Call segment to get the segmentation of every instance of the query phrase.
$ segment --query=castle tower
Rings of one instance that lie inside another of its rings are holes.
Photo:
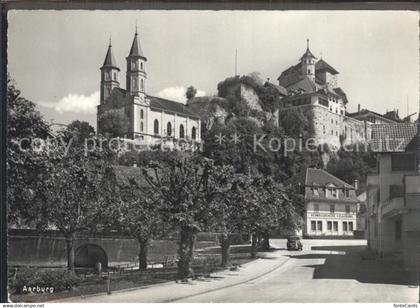
[[[100,99],[100,104],[103,104],[111,94],[113,88],[120,86],[119,81],[119,77],[118,75],[120,70],[117,65],[115,59],[113,55],[112,50],[111,40],[110,40],[108,48],[104,62],[102,67],[100,68],[101,72],[101,76]]]
[[[134,96],[140,96],[141,99],[144,99],[146,91],[146,81],[147,75],[145,69],[147,59],[144,55],[142,51],[138,37],[137,28],[135,34],[129,55],[126,58],[127,63],[126,84],[127,92]]]
[[[306,51],[301,58],[301,67],[302,71],[301,72],[303,76],[307,76],[313,80],[315,80],[315,61],[316,59],[309,49],[309,39],[307,39],[307,47]]]

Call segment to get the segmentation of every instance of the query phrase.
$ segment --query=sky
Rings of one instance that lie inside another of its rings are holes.
[[[8,70],[25,98],[35,102],[46,120],[58,123],[68,123],[74,120],[88,121],[92,126],[96,127],[96,107],[99,103],[100,68],[104,60],[110,37],[115,58],[121,70],[120,75],[121,87],[125,87],[125,58],[129,52],[137,24],[142,49],[147,59],[147,94],[185,102],[185,88],[192,85],[199,90],[198,95],[217,95],[217,83],[235,74],[235,48],[237,52],[238,74],[243,75],[258,72],[263,80],[269,79],[276,83],[281,72],[299,61],[306,48],[306,39],[310,39],[310,48],[316,57],[323,59],[339,71],[338,84],[347,94],[349,101],[347,108],[349,112],[357,111],[357,105],[383,114],[388,110],[399,109],[400,116],[407,114],[407,101],[410,114],[419,110],[419,14],[415,11],[206,11],[145,10],[139,11],[61,10],[13,10],[8,12]]]

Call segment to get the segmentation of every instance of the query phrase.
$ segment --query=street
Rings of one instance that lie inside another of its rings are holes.
[[[285,240],[271,240],[272,246],[278,249],[269,253],[263,258],[245,265],[238,271],[234,272],[226,271],[212,274],[212,278],[194,281],[189,284],[168,283],[135,290],[115,292],[111,295],[104,295],[75,299],[69,299],[64,301],[103,302],[418,302],[419,291],[418,287],[413,279],[414,275],[402,271],[384,267],[378,260],[363,260],[360,253],[365,249],[366,241],[362,240],[303,240],[303,251],[286,251],[285,246]]]

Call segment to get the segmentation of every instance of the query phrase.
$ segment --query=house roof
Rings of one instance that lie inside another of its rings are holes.
[[[150,107],[153,108],[161,109],[172,112],[180,114],[184,114],[191,117],[198,118],[200,117],[194,113],[185,105],[181,103],[161,98],[153,96],[148,96],[146,97],[150,99]]]
[[[268,86],[273,88],[278,91],[279,94],[285,96],[287,96],[288,92],[287,93],[287,89],[280,85],[276,85],[272,83],[268,82],[267,81],[264,85],[264,86]]]
[[[315,185],[324,187],[328,184],[333,184],[337,187],[344,187],[352,189],[356,189],[353,186],[336,177],[324,170],[320,169],[311,168],[307,168],[306,173],[305,185],[310,186]]]
[[[389,111],[384,114],[383,117],[390,119],[391,120],[396,121],[398,122],[402,120],[400,118],[397,111],[393,110],[394,111]]]
[[[112,52],[112,47],[111,42],[108,47],[108,48],[104,62],[102,68],[106,67],[115,68],[119,70],[119,69],[116,62],[115,58]]]
[[[302,91],[306,93],[310,93],[315,92],[321,89],[322,87],[315,82],[310,78],[306,76],[302,78],[297,82],[288,86],[287,89],[289,90],[293,90]]]
[[[130,57],[140,57],[146,59],[141,48],[139,38],[138,40],[138,35],[137,31],[136,31],[130,51],[129,56]]]
[[[141,169],[142,168],[130,166],[112,165],[111,168],[115,176],[115,178],[118,184],[124,186],[129,186],[131,181],[135,181],[138,186],[141,187],[149,187],[149,185],[144,176]]]
[[[336,70],[330,65],[325,61],[322,59],[320,59],[320,60],[316,62],[315,67],[315,71],[327,71],[335,75],[336,74],[340,73]]]
[[[350,113],[348,113],[348,116],[353,117],[362,116],[360,115],[365,115],[369,114],[382,119],[384,120],[388,120],[390,122],[397,122],[384,116],[376,112],[366,109],[361,109],[361,110],[356,112]]]
[[[418,131],[416,124],[408,123],[398,123],[394,124],[376,124],[372,125],[372,150],[379,153],[394,152],[405,152],[407,147],[415,141]]]

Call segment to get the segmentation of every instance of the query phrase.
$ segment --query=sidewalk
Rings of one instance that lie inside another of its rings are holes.
[[[134,302],[171,302],[192,296],[198,295],[251,281],[263,276],[280,267],[290,259],[286,256],[282,255],[282,251],[279,250],[265,253],[264,257],[245,264],[240,267],[238,271],[225,270],[220,272],[211,273],[211,277],[184,283],[168,282],[135,289],[115,291],[110,295],[103,293],[99,295],[80,297],[76,297],[59,300],[54,302],[119,302],[123,303]]]

